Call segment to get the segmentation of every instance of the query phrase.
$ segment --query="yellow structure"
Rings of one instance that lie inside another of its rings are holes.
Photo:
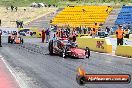
[[[84,36],[82,37],[77,37],[77,41],[78,45],[80,48],[84,48],[89,47],[90,49],[90,50],[99,52],[108,53],[112,53],[112,45],[109,39],[99,38],[91,38],[88,36]]]
[[[103,23],[104,23],[110,11],[112,11],[112,9],[110,6],[108,9],[108,6],[75,6],[73,7],[67,7],[62,11],[53,19],[51,24],[57,25],[60,26],[69,25],[71,27],[81,27],[79,26],[85,27],[83,26],[89,27],[93,27],[95,22],[98,24]],[[109,12],[106,10],[109,9]]]
[[[132,46],[130,45],[123,45],[121,46],[117,46],[115,53],[116,55],[121,56],[128,57],[132,57]]]

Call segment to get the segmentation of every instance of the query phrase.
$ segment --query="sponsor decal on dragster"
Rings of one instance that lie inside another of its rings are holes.
[[[99,48],[104,49],[104,45],[103,47],[104,41],[97,41],[96,47]]]

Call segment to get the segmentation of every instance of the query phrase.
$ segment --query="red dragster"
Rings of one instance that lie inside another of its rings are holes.
[[[57,54],[63,57],[64,58],[68,56],[71,56],[77,58],[89,58],[90,54],[90,50],[87,46],[86,49],[82,49],[78,48],[78,44],[77,46],[76,42],[73,42],[71,41],[67,38],[57,38],[59,39],[54,39],[50,40],[49,45],[49,53],[50,55]]]
[[[23,44],[23,38],[18,35],[17,32],[15,33],[13,33],[8,36],[8,43],[15,44]]]

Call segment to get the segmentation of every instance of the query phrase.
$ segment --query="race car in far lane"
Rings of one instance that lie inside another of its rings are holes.
[[[14,44],[12,43],[17,44],[23,44],[23,38],[18,35],[16,34],[18,33],[13,33],[9,35],[8,38],[8,43]]]
[[[78,48],[78,46],[75,42],[71,42],[67,39],[69,38],[58,38],[60,39],[56,39],[50,40],[49,45],[48,49],[49,47],[49,54],[51,55],[56,54],[62,56],[64,58],[68,56],[71,56],[77,58],[89,58],[90,54],[90,50],[87,46],[85,50],[83,49]]]

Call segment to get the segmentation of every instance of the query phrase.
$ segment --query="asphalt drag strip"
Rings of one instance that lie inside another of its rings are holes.
[[[83,86],[79,86],[76,82],[76,69],[80,66],[84,67],[89,74],[128,74],[132,75],[132,69],[131,71],[132,65],[132,60],[113,56],[99,54],[99,53],[92,52],[91,55],[90,59],[75,59],[69,58],[63,59],[62,57],[56,56],[52,56],[48,55],[48,49],[46,44],[42,46],[37,45],[39,44],[26,43],[22,45],[8,44],[5,43],[1,49],[0,48],[0,52],[4,57],[5,59],[8,63],[16,72],[21,73],[21,76],[22,78],[30,88],[132,88],[132,83],[128,84],[90,84]]]

